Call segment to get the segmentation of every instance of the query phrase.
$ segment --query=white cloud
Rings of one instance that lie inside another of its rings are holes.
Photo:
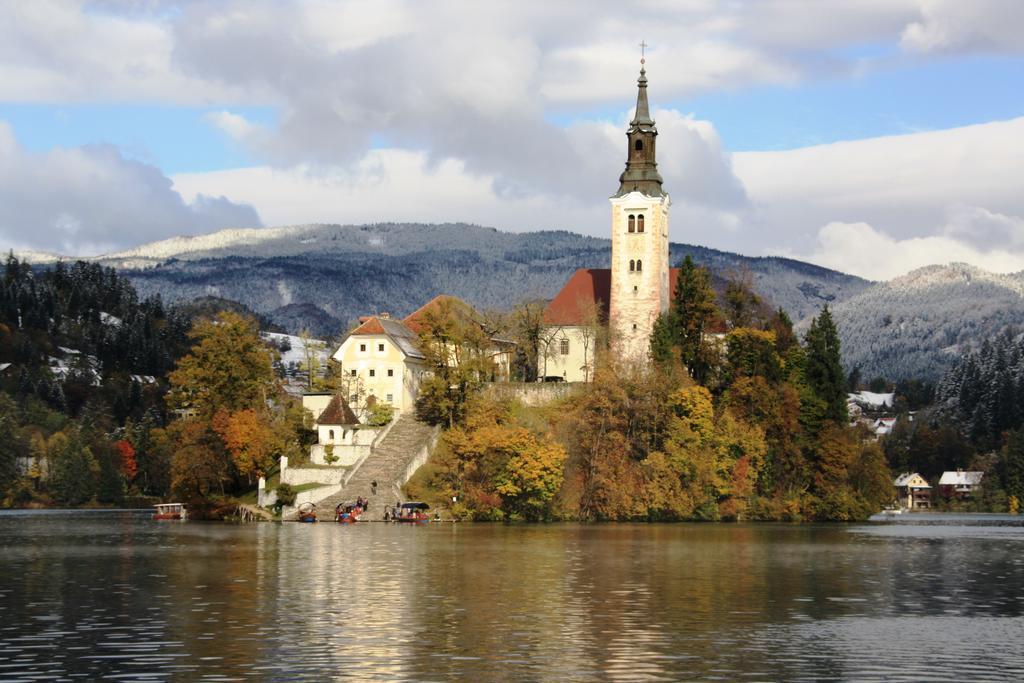
[[[890,277],[931,262],[964,261],[998,271],[1018,270],[1024,262],[1024,198],[1019,191],[1019,160],[1024,157],[1024,119],[954,129],[833,144],[781,152],[730,154],[723,151],[713,126],[671,110],[658,110],[660,167],[673,200],[672,239],[755,255],[782,253],[874,279]],[[188,196],[201,192],[224,195],[251,203],[269,223],[408,221],[471,221],[514,230],[566,228],[604,237],[608,232],[608,209],[604,199],[614,191],[625,153],[625,116],[617,123],[584,122],[570,126],[565,135],[578,163],[576,185],[588,189],[589,196],[555,183],[549,192],[507,193],[497,176],[478,173],[459,160],[434,160],[426,152],[375,149],[352,166],[309,166],[275,170],[271,167],[175,176],[176,187]]]
[[[280,108],[279,125],[249,140],[268,162],[286,166],[305,162],[348,163],[364,154],[377,134],[396,146],[426,150],[436,157],[458,156],[479,172],[504,176],[507,183],[522,186],[536,170],[502,166],[500,155],[478,141],[500,134],[509,148],[535,154],[551,133],[543,118],[549,108],[623,104],[635,75],[637,50],[632,36],[643,35],[650,44],[649,65],[656,99],[664,102],[706,91],[760,84],[797,84],[817,77],[862,73],[864,58],[843,55],[844,47],[900,43],[915,59],[934,52],[1018,49],[1024,24],[1024,4],[1000,0],[845,0],[825,3],[779,0],[753,2],[643,2],[626,9],[612,0],[577,0],[555,3],[479,3],[382,0],[369,7],[360,1],[235,0],[213,3],[162,1],[137,3],[36,0],[30,3],[0,3],[0,99],[14,101],[81,102],[138,101],[222,106],[268,105]]]
[[[390,148],[372,150],[350,165],[301,165],[285,168],[268,166],[215,172],[175,175],[175,185],[185,196],[212,192],[254,205],[271,225],[316,222],[354,223],[384,221],[440,222],[468,221],[516,231],[559,228],[606,236],[609,211],[606,199],[616,192],[627,150],[625,131],[630,114],[624,114],[618,123],[583,122],[569,126],[560,145],[565,157],[557,162],[556,170],[573,168],[575,172],[562,178],[546,170],[551,182],[528,193],[502,182],[501,176],[482,173],[457,158],[435,158],[426,152]],[[745,210],[747,199],[743,186],[732,171],[731,162],[712,124],[672,110],[654,110],[659,126],[659,166],[674,202],[674,215],[682,221],[687,239],[697,238],[691,227],[696,224],[711,234],[736,223],[734,212]]]
[[[1024,44],[1021,40],[1021,30],[1024,23],[1024,4],[1015,0],[920,0],[921,19],[907,25],[901,34],[901,45],[908,50],[923,53],[1006,52],[1013,53],[1024,51]]]
[[[602,236],[607,233],[607,204],[625,157],[624,121],[588,120],[565,127],[550,123],[550,115],[589,106],[626,108],[635,94],[636,49],[632,35],[647,38],[652,102],[759,84],[792,84],[869,69],[857,48],[878,45],[903,48],[886,65],[958,54],[1020,51],[1024,4],[997,0],[842,0],[826,3],[774,0],[753,3],[649,0],[628,9],[611,0],[579,0],[555,3],[373,2],[229,0],[219,3],[38,1],[0,4],[0,100],[28,102],[147,102],[216,105],[208,120],[263,161],[258,168],[176,176],[175,187],[195,199],[186,205],[157,170],[125,159],[111,147],[81,148],[32,155],[14,144],[1,163],[12,183],[0,189],[0,237],[24,239],[10,226],[46,226],[30,237],[42,247],[119,247],[208,225],[260,220],[222,197],[250,202],[268,222],[395,220],[467,220],[516,229],[564,227]],[[1018,177],[1024,152],[1024,119],[942,131],[767,153],[727,154],[712,124],[673,110],[659,110],[659,159],[667,190],[673,195],[673,239],[754,254],[787,247],[795,253],[814,253],[823,225],[864,224],[902,250],[917,240],[942,239],[996,263],[995,249],[1012,255],[1023,248],[1018,216],[1024,216]],[[237,113],[242,105],[270,105],[278,114],[274,124],[255,124]],[[849,268],[867,275],[875,266],[851,259]],[[49,185],[25,186],[21,175]],[[939,242],[928,242],[914,253],[925,253]]]
[[[351,167],[322,167],[300,166],[284,169],[265,166],[225,171],[175,175],[174,186],[186,199],[213,191],[256,206],[267,223],[279,225],[322,222],[351,223],[396,222],[470,222],[508,229],[532,228],[572,229],[607,220],[608,207],[600,200],[588,205],[556,196],[501,196],[494,190],[494,178],[467,173],[463,162],[449,159],[433,164],[425,153],[381,149],[371,151]]]
[[[942,234],[949,237],[993,248],[1004,248],[1024,251],[1024,218],[997,213],[981,207],[962,205],[955,205],[950,207],[947,213],[947,221],[942,230]]]
[[[252,136],[259,127],[247,120],[244,116],[225,110],[215,112],[211,112],[205,115],[205,119],[210,123],[236,141],[244,140]]]
[[[96,11],[80,0],[33,0],[29,2],[3,3],[0,7],[0,100],[50,102],[106,102],[135,101],[189,103],[204,103],[224,97],[238,98],[242,92],[229,84],[218,84],[187,74],[173,62],[174,39],[167,25],[150,14],[136,15],[123,11],[126,6],[119,6],[117,11]]]
[[[40,249],[71,254],[97,254],[129,244],[143,242],[174,234],[193,234],[236,225],[260,226],[259,218],[253,207],[236,204],[221,196],[208,193],[197,194],[188,203],[173,189],[171,181],[154,167],[125,158],[112,146],[102,145],[54,149],[44,153],[28,152],[18,143],[9,125],[0,120],[0,245],[19,249]]]
[[[966,262],[994,272],[1009,273],[1024,270],[1024,253],[998,248],[983,250],[952,237],[941,235],[895,239],[865,223],[844,223],[834,222],[825,226],[818,232],[816,250],[808,253],[787,251],[779,254],[812,262],[841,271],[854,273],[873,280],[887,280],[927,265]]]
[[[951,222],[951,235],[982,253],[994,246],[1016,248],[1007,240],[993,246],[992,227],[982,230],[975,216],[970,230],[957,229],[950,217],[957,207],[977,207],[993,215],[1024,216],[1024,195],[1020,191],[1021,160],[1024,156],[1024,118],[1012,120],[945,130],[830,144],[780,152],[737,153],[732,156],[733,168],[745,188],[754,208],[732,240],[714,245],[757,254],[786,244],[797,253],[805,253],[822,226],[832,223],[865,223],[898,241],[935,235]]]

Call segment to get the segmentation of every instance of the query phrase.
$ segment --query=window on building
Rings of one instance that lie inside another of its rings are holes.
[[[335,439],[335,434],[334,430],[329,430],[329,439],[332,443]]]
[[[359,350],[361,351],[359,352],[365,352],[367,348],[366,345],[367,344],[360,344]]]
[[[634,144],[634,149],[637,151],[642,151],[643,149],[643,142],[641,139],[637,139]]]
[[[561,355],[569,355],[570,343],[568,339],[562,339],[560,342],[560,351]]]
[[[637,325],[635,322],[632,326],[632,328],[634,331],[637,330]]]
[[[383,343],[379,343],[381,344],[378,344],[378,351],[380,352],[384,352],[385,348],[385,347]]]
[[[628,232],[631,233],[635,232],[636,228],[636,216],[632,214],[628,215]]]
[[[370,369],[369,372],[369,376],[371,377],[375,377],[375,371],[374,369]]]
[[[392,369],[388,369],[387,372],[387,376],[389,377],[393,377],[394,375],[394,370]]]
[[[358,394],[351,394],[349,398],[349,403],[355,405],[358,401]],[[635,324],[634,327],[635,329]]]
[[[393,394],[387,394],[386,397],[386,401],[389,403],[393,403]]]
[[[630,272],[634,272],[636,269],[636,264],[635,260],[630,260],[629,264],[629,268]]]
[[[641,214],[637,216],[636,222],[637,226],[636,230],[639,234],[644,232],[644,215]]]
[[[636,264],[636,271],[641,273],[642,269],[642,261],[637,259]]]
[[[638,286],[634,286],[633,288],[633,292],[636,293],[638,292]]]
[[[352,369],[351,371],[350,369],[350,376],[354,377],[357,375],[357,371],[356,369]]]

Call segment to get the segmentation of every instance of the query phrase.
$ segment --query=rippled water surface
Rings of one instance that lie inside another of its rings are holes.
[[[916,518],[932,522],[841,526],[724,525],[513,526],[441,524],[418,528],[371,523],[354,525],[155,523],[142,513],[108,512],[0,513],[0,680],[121,678],[131,680],[630,680],[1024,680],[1024,528],[1013,519]]]

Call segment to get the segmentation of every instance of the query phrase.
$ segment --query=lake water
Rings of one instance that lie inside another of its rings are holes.
[[[409,527],[371,523],[356,525],[154,523],[143,513],[109,512],[0,513],[0,680],[70,679],[193,680],[581,681],[586,680],[1024,680],[1024,529],[1015,518],[948,518],[908,514],[913,523],[838,526],[756,525],[571,525],[517,526],[450,524]]]

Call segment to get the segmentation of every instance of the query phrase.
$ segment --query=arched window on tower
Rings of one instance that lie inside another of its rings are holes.
[[[636,228],[636,219],[635,215],[631,214],[628,217],[628,232],[631,233],[635,232]]]
[[[637,139],[634,144],[634,149],[637,151],[642,151],[643,149],[643,142],[641,139]]]
[[[634,260],[630,260],[629,264],[629,268],[630,272],[634,272],[636,268],[636,263]]]
[[[641,214],[637,216],[636,223],[636,230],[639,234],[644,232],[644,216]]]
[[[642,269],[642,261],[637,259],[636,264],[636,271],[641,273]]]

